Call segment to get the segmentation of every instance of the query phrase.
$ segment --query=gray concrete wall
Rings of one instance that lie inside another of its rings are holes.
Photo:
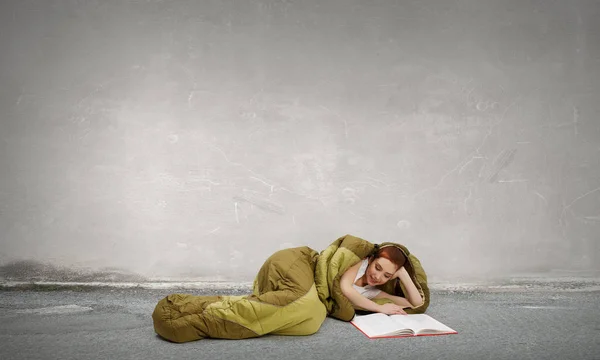
[[[0,263],[29,259],[69,267],[120,268],[147,276],[200,276],[250,280],[264,259],[278,248],[307,245],[319,250],[347,232],[376,242],[393,241],[405,244],[420,257],[431,277],[448,278],[476,273],[481,276],[537,271],[600,269],[600,12],[598,1],[410,1],[242,0],[238,1],[82,0],[60,1],[2,0],[0,8]]]

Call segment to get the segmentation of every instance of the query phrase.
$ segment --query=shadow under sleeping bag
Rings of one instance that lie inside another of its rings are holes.
[[[241,339],[256,337],[268,334],[289,335],[309,335],[317,332],[328,315],[349,322],[354,316],[356,310],[342,293],[340,287],[340,277],[349,268],[373,252],[375,245],[357,237],[347,235],[336,240],[320,254],[308,247],[298,247],[277,251],[267,259],[260,269],[254,281],[252,294],[241,296],[200,296],[188,294],[171,294],[159,301],[152,315],[155,331],[162,337],[170,341],[179,343],[208,338]],[[424,300],[422,304],[405,310],[409,313],[423,313],[429,305],[429,294],[426,275],[418,259],[402,245],[384,242],[381,246],[394,244],[404,252],[408,260],[405,266]],[[389,282],[379,287],[389,293],[404,297],[401,283]],[[386,299],[376,299],[378,303],[392,302]]]

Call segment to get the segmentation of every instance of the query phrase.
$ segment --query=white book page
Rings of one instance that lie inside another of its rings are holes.
[[[425,314],[411,314],[407,315],[394,315],[390,316],[399,326],[408,328],[413,329],[415,333],[420,333],[418,332],[427,333],[454,332],[456,331],[440,322]]]
[[[355,325],[361,329],[364,333],[370,337],[380,336],[385,335],[389,335],[398,332],[400,329],[397,322],[392,320],[390,316],[380,313],[373,313],[375,314],[363,315],[356,315],[352,321]]]

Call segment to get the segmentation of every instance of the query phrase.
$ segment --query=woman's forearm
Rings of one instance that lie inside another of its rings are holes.
[[[416,286],[412,280],[406,269],[402,268],[399,274],[399,279],[402,283],[406,292],[406,299],[414,306],[419,306],[422,304],[423,300]]]
[[[392,300],[395,304],[404,308],[412,307],[413,306],[406,298],[389,294],[382,291],[380,294],[375,297],[376,298],[386,298]]]
[[[376,312],[380,312],[380,305],[367,298],[363,296],[357,291],[351,287],[349,288],[343,288],[342,291],[343,293],[354,306],[359,307],[368,311]]]

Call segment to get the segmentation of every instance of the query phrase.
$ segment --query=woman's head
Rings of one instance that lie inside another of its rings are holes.
[[[371,256],[368,267],[365,274],[368,285],[374,286],[381,285],[392,279],[394,273],[404,265],[406,261],[406,257],[401,250],[394,246],[386,246],[381,248],[380,248]]]

